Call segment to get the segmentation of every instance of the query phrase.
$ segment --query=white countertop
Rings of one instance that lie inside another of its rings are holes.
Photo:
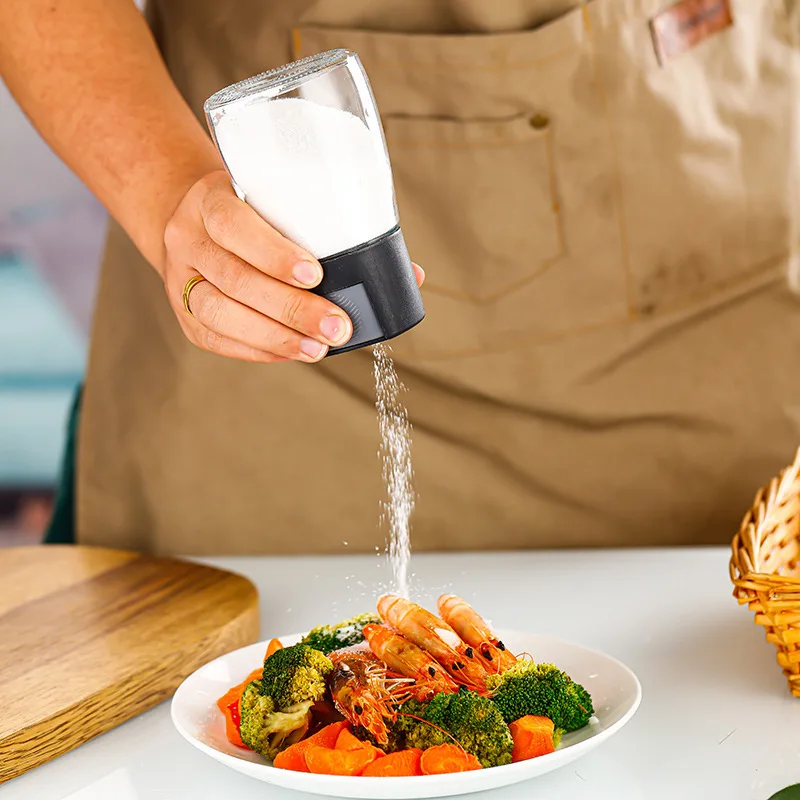
[[[427,601],[446,588],[462,594],[498,627],[525,630],[575,641],[617,656],[637,673],[644,687],[641,709],[628,726],[599,749],[561,770],[530,782],[487,793],[494,800],[676,800],[766,800],[776,791],[800,780],[800,700],[791,698],[774,653],[749,611],[735,603],[727,572],[729,550],[723,549],[572,552],[415,556],[412,563],[421,600]],[[68,754],[0,787],[1,800],[139,800],[143,798],[194,800],[301,800],[301,795],[276,789],[231,771],[188,745],[173,728],[166,703]],[[263,637],[294,632],[367,609],[388,574],[385,564],[376,557],[337,558],[218,558],[205,561],[248,575],[260,589]]]

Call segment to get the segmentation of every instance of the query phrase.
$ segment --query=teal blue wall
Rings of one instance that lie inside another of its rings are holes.
[[[66,418],[72,397],[84,371],[87,345],[85,339],[57,297],[34,269],[12,253],[0,254],[0,489],[47,488],[55,484],[65,435]]]

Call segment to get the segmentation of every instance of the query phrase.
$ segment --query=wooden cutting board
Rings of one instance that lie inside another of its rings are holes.
[[[70,750],[170,697],[182,680],[201,665],[229,651],[256,641],[259,634],[258,598],[254,586],[242,576],[188,562],[105,549],[76,546],[40,546],[0,550],[0,784]]]

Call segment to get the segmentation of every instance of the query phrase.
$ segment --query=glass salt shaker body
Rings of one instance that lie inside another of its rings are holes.
[[[389,158],[380,118],[366,74],[357,55],[349,50],[335,50],[313,56],[245,80],[219,91],[204,103],[208,126],[238,195],[278,231],[310,252],[323,266],[324,280],[314,291],[342,307],[353,321],[354,333],[349,342],[328,352],[333,355],[391,339],[417,325],[425,317],[422,300],[400,226]]]

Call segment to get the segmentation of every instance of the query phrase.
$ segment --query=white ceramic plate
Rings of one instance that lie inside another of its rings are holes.
[[[596,716],[585,728],[565,735],[559,748],[553,753],[523,762],[489,769],[446,775],[394,778],[334,777],[276,769],[256,754],[231,745],[225,737],[224,720],[215,703],[218,698],[259,666],[267,645],[266,641],[234,651],[207,664],[186,679],[174,695],[171,708],[172,721],[183,737],[200,750],[228,767],[262,781],[294,790],[331,797],[394,800],[441,797],[483,791],[524,781],[562,767],[592,750],[622,728],[633,716],[641,700],[641,685],[631,670],[613,658],[579,645],[541,636],[501,631],[499,635],[512,651],[530,653],[537,661],[554,663],[587,688],[593,699]],[[280,637],[284,645],[297,642],[300,635]]]

